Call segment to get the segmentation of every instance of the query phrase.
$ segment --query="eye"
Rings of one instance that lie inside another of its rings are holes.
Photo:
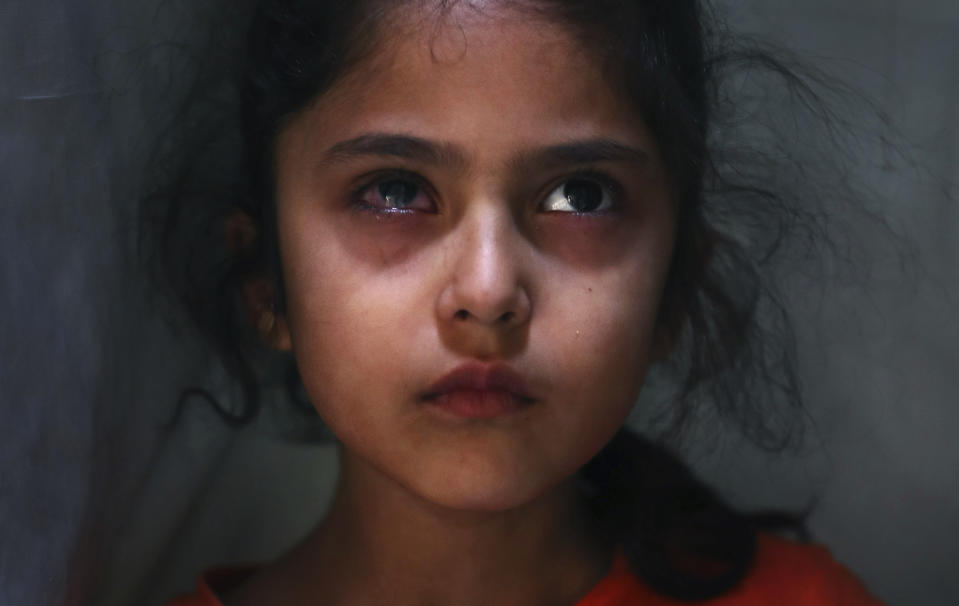
[[[389,213],[420,211],[432,212],[434,208],[433,202],[414,176],[394,176],[380,178],[362,187],[354,197],[354,205],[360,210]]]
[[[578,177],[569,179],[549,193],[543,204],[543,210],[547,212],[593,213],[599,213],[612,210],[614,206],[612,187],[595,179]]]

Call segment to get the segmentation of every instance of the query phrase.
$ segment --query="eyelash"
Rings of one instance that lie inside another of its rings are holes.
[[[599,171],[586,169],[571,173],[553,182],[546,190],[547,196],[565,183],[576,180],[588,181],[598,185],[610,196],[611,208],[598,211],[579,211],[567,212],[553,211],[559,214],[563,214],[586,217],[594,217],[614,213],[622,209],[625,192],[623,186],[616,180],[607,174]],[[540,196],[544,202],[546,197]]]
[[[401,208],[387,209],[377,207],[363,201],[363,193],[374,187],[390,181],[402,181],[414,185],[426,196],[435,201],[436,197],[426,179],[414,172],[400,169],[393,169],[375,173],[352,190],[349,196],[350,204],[354,212],[363,212],[381,216],[405,215],[419,212],[415,209]],[[621,208],[624,190],[620,183],[605,173],[593,170],[581,170],[566,175],[547,186],[545,195],[539,194],[540,206],[552,192],[565,183],[575,180],[582,180],[592,182],[600,186],[609,197],[613,208],[597,211],[551,211],[558,214],[589,217],[603,215],[615,212]]]
[[[363,180],[362,184],[352,190],[349,195],[350,205],[354,212],[365,212],[381,216],[391,216],[399,214],[410,214],[417,211],[414,209],[388,209],[380,208],[364,202],[362,194],[369,189],[390,181],[403,181],[414,185],[432,200],[436,198],[427,181],[422,177],[414,172],[397,169],[377,172]]]

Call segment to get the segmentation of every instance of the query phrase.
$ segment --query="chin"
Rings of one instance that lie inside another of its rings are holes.
[[[446,491],[428,496],[428,500],[434,504],[443,508],[463,512],[486,513],[490,514],[507,512],[521,507],[536,499],[523,495],[502,491],[492,491],[484,492],[473,489],[465,492],[454,492]]]
[[[507,472],[492,470],[478,470],[461,467],[453,472],[436,476],[430,481],[422,476],[413,489],[421,496],[436,505],[453,510],[491,513],[510,511],[535,501],[550,491],[551,487],[542,483],[541,476],[521,472],[515,467]],[[531,482],[529,478],[540,478],[539,482]]]

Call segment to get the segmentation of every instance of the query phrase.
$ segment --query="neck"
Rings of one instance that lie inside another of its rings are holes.
[[[570,481],[531,502],[503,512],[450,510],[424,500],[343,450],[340,481],[330,511],[315,533],[290,556],[290,564],[299,570],[298,579],[311,579],[312,588],[302,595],[322,596],[323,603],[418,605],[437,604],[574,604],[602,577],[608,566],[608,557],[592,538]]]

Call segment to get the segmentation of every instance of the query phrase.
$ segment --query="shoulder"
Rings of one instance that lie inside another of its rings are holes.
[[[837,605],[860,606],[874,606],[882,604],[869,593],[861,581],[852,573],[834,559],[825,547],[813,544],[798,543],[767,534],[759,534],[755,563],[750,572],[739,586],[727,597],[737,599],[729,601],[721,600],[716,604],[759,604],[774,603],[792,606],[826,606]]]
[[[871,595],[853,574],[833,559],[826,548],[818,545],[797,543],[770,535],[759,534],[755,560],[751,569],[738,585],[721,596],[696,603],[705,606],[765,606],[769,604],[780,606],[881,606],[881,602]],[[577,606],[623,606],[627,605],[660,606],[681,606],[688,603],[659,595],[633,574],[623,554],[619,552],[608,576],[593,589]]]
[[[239,567],[214,569],[206,572],[199,577],[196,584],[195,593],[188,595],[180,596],[166,602],[165,606],[224,606],[218,595],[235,587],[250,576],[254,571],[254,567],[245,566]]]

